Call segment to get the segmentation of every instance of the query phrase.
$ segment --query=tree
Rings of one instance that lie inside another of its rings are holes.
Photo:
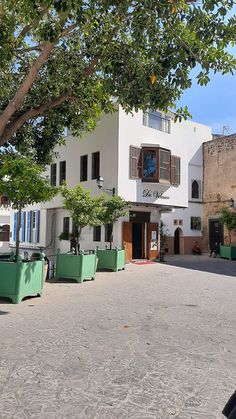
[[[229,241],[229,245],[231,245],[232,237],[232,232],[235,228],[236,230],[236,213],[231,211],[230,210],[229,208],[225,207],[223,208],[222,208],[220,212],[221,214],[219,218],[220,220],[225,226],[228,232]]]
[[[104,203],[103,210],[100,214],[101,222],[101,224],[109,224],[112,226],[109,239],[110,245],[110,249],[112,249],[113,234],[113,230],[114,224],[120,217],[127,215],[128,209],[130,207],[130,203],[126,201],[119,196],[113,196],[110,198]]]
[[[18,210],[17,226],[16,231],[16,258],[19,254],[19,247],[20,243],[19,234],[21,226],[21,216],[23,208],[29,205],[47,201],[52,199],[57,192],[57,189],[50,186],[49,181],[43,177],[43,168],[35,163],[31,158],[22,156],[16,153],[14,154],[6,154],[1,156],[0,167],[0,195],[3,194],[7,196],[12,206],[12,208]]]
[[[104,196],[102,195],[98,197],[92,197],[89,191],[84,189],[82,186],[78,185],[72,189],[68,189],[66,185],[61,186],[61,193],[64,199],[64,208],[70,212],[76,232],[76,234],[74,231],[76,243],[75,250],[77,255],[80,250],[80,242],[82,229],[87,226],[92,227],[96,226],[100,224],[100,215],[103,208],[104,200]]]
[[[39,163],[42,156],[50,158],[54,146],[61,140],[64,127],[68,128],[74,135],[79,135],[85,130],[93,129],[101,112],[109,112],[115,109],[116,102],[121,104],[128,113],[135,109],[158,108],[164,110],[173,106],[183,90],[191,86],[190,72],[199,63],[198,81],[202,86],[208,82],[210,71],[231,72],[235,69],[235,60],[226,50],[227,45],[235,43],[236,16],[228,18],[228,14],[232,9],[234,4],[232,0],[204,0],[200,3],[188,0],[98,0],[0,0],[0,48],[1,52],[0,63],[0,146],[11,143],[24,153],[29,149]],[[177,115],[188,115],[187,108],[177,110]]]

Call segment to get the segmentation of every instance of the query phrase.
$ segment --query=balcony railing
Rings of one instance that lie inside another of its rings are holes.
[[[165,118],[153,112],[145,112],[143,115],[143,124],[148,127],[158,130],[168,133],[170,133],[170,128],[171,120],[167,118]]]

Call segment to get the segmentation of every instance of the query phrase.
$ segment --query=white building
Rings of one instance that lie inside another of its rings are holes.
[[[200,151],[202,143],[211,139],[210,128],[190,121],[174,122],[172,112],[165,115],[158,112],[138,112],[133,115],[127,115],[120,106],[118,111],[111,115],[104,115],[93,132],[87,134],[81,139],[74,138],[70,135],[66,137],[66,146],[61,146],[57,148],[58,157],[48,170],[52,185],[60,185],[65,179],[69,188],[76,186],[79,182],[93,194],[100,194],[96,180],[101,175],[104,179],[104,189],[115,189],[115,193],[133,204],[128,216],[121,219],[114,225],[114,246],[121,247],[125,241],[127,260],[142,258],[155,259],[158,255],[159,242],[158,235],[160,218],[163,213],[188,207],[189,202],[189,170],[191,166],[191,178],[201,182],[202,174]],[[21,234],[21,250],[33,251],[44,248],[48,255],[54,255],[59,247],[63,251],[70,251],[70,240],[59,240],[59,235],[63,232],[67,235],[72,229],[72,221],[67,211],[63,209],[61,197],[57,196],[51,202],[28,208],[23,212]],[[83,229],[81,244],[82,249],[93,249],[97,246],[103,248],[108,242],[109,225],[92,229]],[[13,212],[11,221],[12,229],[11,246],[14,246],[16,221],[16,214]],[[192,208],[190,208],[181,213],[191,215]],[[200,213],[194,210],[193,215],[198,217]],[[186,230],[186,234],[191,232]]]

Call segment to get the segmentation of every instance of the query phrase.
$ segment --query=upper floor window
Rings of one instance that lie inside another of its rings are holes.
[[[149,182],[159,182],[164,181],[170,182],[170,151],[165,149],[157,148],[159,147],[153,148],[148,148],[144,147],[142,150],[142,180]]]
[[[200,199],[200,181],[194,180],[192,181],[191,190],[191,198],[196,199]]]
[[[137,147],[131,146],[130,149],[130,178],[141,178],[143,182],[160,182],[164,183],[168,182],[174,185],[180,185],[180,158],[176,156],[171,156],[170,150],[165,149],[158,147],[143,147],[142,149]]]
[[[88,155],[84,155],[80,157],[80,181],[87,181],[88,177],[88,173],[87,175],[88,169]]]
[[[92,153],[92,179],[98,179],[100,175],[100,152],[94,152],[96,153]]]
[[[171,120],[165,116],[160,112],[154,111],[150,109],[143,113],[143,125],[158,130],[168,133],[170,133],[170,126]]]
[[[66,179],[66,161],[61,161],[60,164],[59,182],[59,183],[61,186]]]
[[[57,167],[56,163],[52,163],[54,164],[51,164],[50,171],[50,180],[51,186],[56,186],[57,180]]]

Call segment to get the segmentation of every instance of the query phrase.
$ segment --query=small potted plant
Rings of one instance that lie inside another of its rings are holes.
[[[95,279],[95,275],[97,264],[97,258],[96,251],[91,251],[87,255],[80,247],[81,234],[84,227],[88,226],[93,227],[99,224],[100,220],[100,212],[102,211],[104,200],[103,196],[99,197],[91,197],[90,192],[86,190],[81,186],[79,185],[72,189],[68,189],[66,185],[61,186],[61,193],[64,200],[64,208],[69,211],[73,221],[74,226],[75,226],[73,234],[73,253],[62,254],[58,251],[56,265],[56,279],[63,278],[73,279],[80,283],[87,279]]]
[[[23,208],[29,205],[50,200],[57,192],[56,188],[51,187],[47,179],[43,177],[44,168],[38,165],[30,158],[22,156],[16,153],[6,154],[1,156],[0,177],[0,194],[5,193],[8,197],[16,216],[16,247],[15,254],[13,252],[9,261],[4,260],[0,260],[0,296],[10,298],[15,303],[19,303],[24,297],[34,295],[42,295],[44,271],[44,254],[40,253],[37,260],[23,260],[23,257],[19,254],[20,242],[21,217]]]
[[[121,217],[126,215],[130,204],[119,196],[113,196],[105,201],[103,208],[103,211],[100,213],[101,217],[101,224],[110,224],[111,226],[109,241],[109,249],[97,249],[98,261],[98,269],[110,269],[117,272],[118,270],[125,269],[125,249],[112,248],[113,236],[113,227],[115,222]]]
[[[234,212],[228,208],[226,207],[225,207],[221,209],[221,214],[219,218],[221,222],[222,222],[226,229],[228,234],[228,243],[224,245],[220,244],[220,257],[230,259],[236,259],[236,246],[232,245],[232,233],[235,228],[236,230],[236,212]]]

